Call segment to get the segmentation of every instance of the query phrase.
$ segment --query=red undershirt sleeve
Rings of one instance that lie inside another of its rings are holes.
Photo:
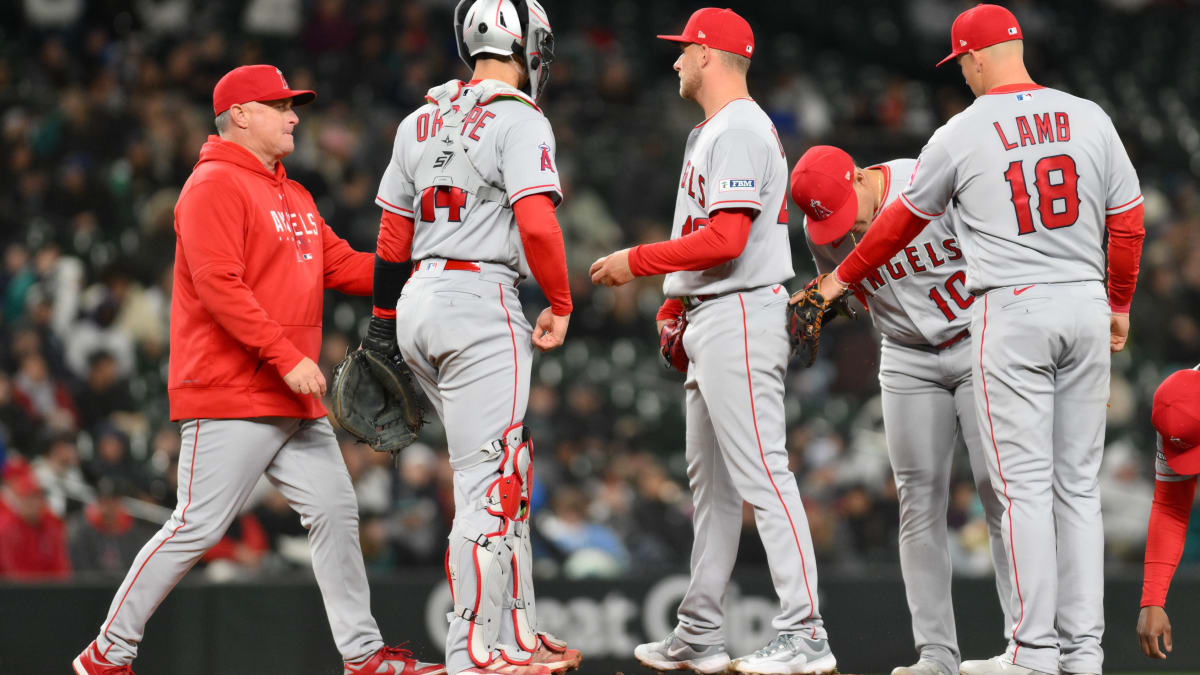
[[[845,286],[861,282],[869,272],[886,263],[898,252],[922,231],[930,221],[915,214],[903,204],[902,200],[898,199],[887,206],[874,220],[863,239],[838,267],[833,272],[835,280]]]
[[[1144,564],[1143,590],[1140,606],[1164,606],[1170,583],[1183,553],[1190,513],[1196,488],[1196,477],[1181,481],[1156,480],[1153,504],[1149,519]]]
[[[684,309],[681,298],[667,298],[658,311],[656,317],[656,321],[678,319],[683,313]]]
[[[1121,213],[1107,216],[1105,222],[1108,233],[1108,290],[1110,306],[1114,313],[1129,313],[1136,284],[1143,242],[1145,236],[1144,221],[1144,206],[1140,204],[1135,207]]]
[[[705,270],[737,258],[745,248],[753,221],[754,212],[748,209],[722,209],[713,212],[706,225],[686,235],[666,241],[636,246],[629,251],[630,269],[635,276],[648,276],[678,271],[694,271]]]
[[[533,276],[549,302],[552,313],[558,316],[568,316],[573,309],[562,233],[556,218],[555,207],[549,193],[537,193],[520,199],[512,205],[526,258]]]

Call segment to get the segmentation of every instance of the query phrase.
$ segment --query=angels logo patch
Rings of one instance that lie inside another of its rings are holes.
[[[817,199],[810,199],[810,206],[814,215],[816,216],[818,220],[823,220],[828,218],[833,215],[833,211],[826,207]]]
[[[552,159],[550,153],[550,148],[547,144],[543,143],[538,146],[541,150],[540,165],[540,171],[549,171],[553,173],[556,173],[552,163]]]

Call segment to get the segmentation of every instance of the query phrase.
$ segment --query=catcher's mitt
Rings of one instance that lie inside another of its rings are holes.
[[[821,330],[823,323],[842,313],[853,320],[856,314],[847,302],[848,292],[835,300],[827,301],[819,291],[819,281],[827,275],[821,275],[809,282],[802,291],[796,294],[800,298],[788,307],[788,324],[793,354],[801,366],[806,368],[812,365],[816,358],[819,346]]]
[[[673,368],[685,374],[688,372],[689,358],[685,351],[683,344],[683,336],[687,326],[686,316],[681,316],[675,319],[668,320],[664,325],[660,334],[660,352],[667,367]]]
[[[399,356],[392,358],[375,350],[365,348],[350,352],[344,361],[334,368],[331,395],[330,414],[341,427],[361,441],[367,443],[376,450],[396,453],[414,442],[424,421],[424,406],[410,369]]]

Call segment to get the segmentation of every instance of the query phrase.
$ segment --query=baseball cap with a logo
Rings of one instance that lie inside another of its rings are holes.
[[[1007,9],[999,5],[987,4],[980,4],[959,14],[953,24],[951,34],[952,52],[936,65],[939,66],[971,50],[979,50],[1002,42],[1024,39],[1021,29],[1014,15]]]
[[[1153,399],[1152,424],[1160,435],[1165,460],[1170,468],[1177,473],[1187,475],[1200,474],[1200,370],[1182,370],[1174,373],[1164,380],[1155,393]]]
[[[790,187],[792,198],[807,216],[807,232],[816,245],[828,244],[846,235],[853,225],[857,217],[858,202],[852,185],[855,167],[853,160],[845,151],[833,146],[813,146],[799,159],[791,174]]]
[[[316,93],[310,90],[294,90],[290,88],[280,69],[273,65],[244,65],[234,69],[222,77],[215,86],[213,93],[213,107],[214,115],[218,115],[236,104],[281,100],[291,98],[294,105],[303,105],[315,99]]]
[[[681,35],[657,35],[658,38],[675,42],[703,44],[712,48],[751,58],[754,50],[754,39],[752,29],[747,21],[731,9],[724,9],[709,7],[696,10],[689,19]]]

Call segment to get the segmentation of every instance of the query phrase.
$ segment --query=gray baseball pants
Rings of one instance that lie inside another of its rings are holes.
[[[979,354],[972,369],[977,411],[993,485],[1006,505],[1002,531],[1012,565],[1013,593],[1010,605],[1015,619],[1006,636],[1014,639],[1013,661],[1021,666],[1045,672],[1102,673],[1103,593],[1103,533],[1098,478],[1103,449],[1110,376],[1109,328],[1110,312],[1103,285],[1098,281],[994,288],[974,303],[971,331]]]
[[[886,439],[898,491],[900,510],[899,553],[915,644],[922,660],[935,661],[949,673],[957,673],[960,659],[951,594],[952,565],[949,549],[947,514],[954,452],[959,433],[965,441],[972,474],[984,510],[999,602],[1008,626],[1012,619],[1008,607],[1011,588],[1009,561],[999,529],[1004,507],[992,486],[974,407],[971,367],[975,354],[970,337],[939,351],[936,347],[904,345],[883,337],[879,374]]]
[[[205,552],[220,541],[264,472],[298,513],[309,532],[313,566],[337,648],[345,660],[354,661],[370,655],[384,644],[370,609],[369,590],[359,540],[358,506],[352,484],[331,426],[325,418],[310,420],[274,417],[246,419],[193,419],[182,422],[177,507],[160,531],[141,550],[115,596],[96,643],[107,661],[122,666],[134,660],[147,622],[161,602]]]
[[[767,557],[773,584],[780,598],[781,611],[772,624],[781,633],[796,633],[819,639],[827,636],[818,608],[816,564],[808,523],[785,445],[784,376],[791,349],[786,324],[787,291],[779,286],[769,286],[704,301],[687,312],[689,324],[683,338],[690,364],[686,382],[686,459],[695,512],[690,584],[678,610],[677,634],[685,641],[699,645],[723,644],[723,600],[736,559],[742,520],[742,501],[751,504]]]

